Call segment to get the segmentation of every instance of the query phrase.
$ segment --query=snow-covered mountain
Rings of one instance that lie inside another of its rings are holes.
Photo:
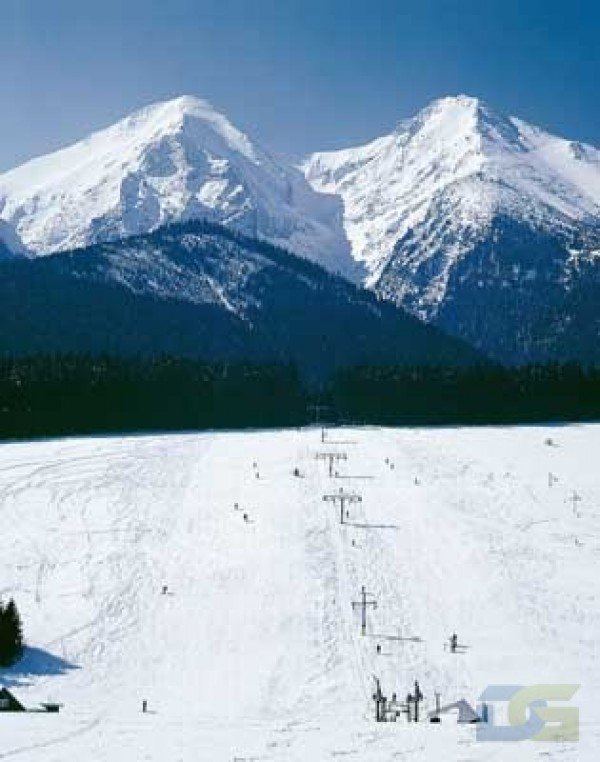
[[[313,191],[299,170],[278,160],[246,136],[204,100],[185,96],[149,106],[69,147],[31,161],[0,176],[0,217],[13,224],[26,246],[36,253],[46,254],[152,230],[168,222],[198,218],[221,222],[252,236],[263,238],[305,257],[317,258],[330,269],[352,277],[356,269],[341,223],[341,200]]]
[[[528,358],[530,337],[527,322],[537,306],[563,296],[574,276],[591,261],[600,263],[600,150],[552,136],[516,118],[501,116],[475,98],[462,96],[437,100],[414,118],[401,123],[393,133],[357,148],[312,155],[301,166],[314,189],[343,197],[345,224],[355,258],[368,268],[367,284],[426,320],[432,320],[507,360]],[[520,326],[525,332],[511,348],[509,336]],[[508,324],[505,311],[507,303],[516,320]],[[498,301],[505,303],[502,312],[492,309]],[[480,302],[481,312],[476,312],[474,302]],[[502,336],[494,336],[494,324]]]
[[[504,117],[474,97],[460,96],[438,100],[389,134],[364,146],[310,156],[298,169],[268,153],[204,101],[189,96],[150,106],[77,144],[0,175],[0,217],[34,254],[48,254],[155,230],[168,222],[204,219],[230,226],[253,238],[265,239],[374,289],[381,296],[470,343],[497,360],[511,362],[584,358],[598,355],[600,315],[594,306],[600,287],[600,150],[552,136],[514,117]],[[143,282],[147,268],[137,263],[140,272],[124,274],[147,292],[172,292],[174,280]],[[17,250],[10,243],[3,248],[4,256]],[[577,326],[588,326],[586,341]],[[192,286],[180,279],[184,293]]]
[[[421,253],[418,265],[435,257],[441,229],[447,238],[453,233],[456,245],[445,248],[445,257],[432,268],[436,275],[421,301],[426,314],[443,298],[445,277],[454,263],[500,212],[536,225],[573,226],[600,222],[600,152],[592,147],[556,138],[516,118],[502,117],[476,98],[460,96],[437,100],[414,118],[402,122],[393,133],[361,147],[311,155],[301,167],[315,189],[343,197],[345,222],[355,258],[367,264],[370,283],[376,283],[394,255],[403,253],[395,245],[407,236],[420,240]]]

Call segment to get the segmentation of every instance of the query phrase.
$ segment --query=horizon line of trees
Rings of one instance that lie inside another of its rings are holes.
[[[327,423],[398,425],[502,424],[600,420],[600,369],[558,364],[507,368],[489,365],[469,368],[453,368],[364,366],[341,369],[320,385],[310,385],[292,365],[263,365],[243,363],[208,363],[173,357],[137,358],[100,357],[87,355],[39,355],[21,358],[0,357],[0,438],[30,438],[67,435],[219,428],[260,428],[302,426],[315,421],[310,408],[316,402],[328,406]]]

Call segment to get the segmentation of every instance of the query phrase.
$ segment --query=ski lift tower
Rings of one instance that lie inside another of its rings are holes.
[[[366,636],[367,614],[367,607],[372,606],[375,610],[377,607],[377,602],[373,594],[367,592],[365,586],[361,586],[361,600],[357,602],[355,601],[352,602],[352,607],[355,611],[359,607],[361,611],[361,635]]]
[[[323,501],[337,503],[339,502],[340,506],[340,524],[344,524],[345,512],[345,508],[346,504],[357,503],[362,503],[362,498],[359,494],[352,492],[347,492],[342,488],[340,488],[339,492],[335,493],[327,494],[323,496]]]
[[[315,455],[317,460],[327,460],[329,463],[329,478],[333,477],[333,466],[334,462],[345,461],[347,460],[347,454],[338,452],[331,451],[329,452],[319,452]]]

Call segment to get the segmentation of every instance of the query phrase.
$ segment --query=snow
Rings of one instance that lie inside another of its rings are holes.
[[[344,202],[344,222],[354,257],[368,268],[368,285],[375,285],[393,252],[394,245],[408,233],[416,233],[421,241],[423,261],[438,255],[440,226],[446,235],[454,229],[457,243],[453,251],[443,253],[448,262],[432,292],[423,299],[428,304],[443,298],[445,277],[451,266],[472,246],[473,238],[482,233],[496,214],[505,213],[512,217],[550,226],[587,223],[600,224],[600,150],[555,137],[518,119],[499,115],[478,99],[462,95],[437,100],[413,118],[401,122],[395,131],[364,146],[329,152],[315,153],[304,161],[301,168],[316,190],[340,195]]]
[[[302,256],[320,259],[332,270],[351,276],[357,270],[341,222],[341,201],[328,195],[315,193],[298,170],[275,159],[205,101],[188,95],[147,107],[69,147],[31,161],[0,176],[0,216],[12,223],[27,246],[36,254],[46,254],[151,230],[167,222],[198,218],[215,220],[286,248]]]
[[[0,218],[0,260],[4,256],[8,257],[19,256],[26,256],[27,252],[13,227]]]
[[[600,609],[595,578],[600,550],[600,489],[595,475],[600,425],[566,427],[404,430],[365,428],[328,432],[327,448],[349,454],[336,479],[314,455],[324,449],[317,429],[260,432],[84,439],[7,444],[0,446],[1,596],[14,595],[23,615],[30,648],[21,666],[0,672],[0,681],[30,706],[50,698],[65,704],[60,714],[0,715],[0,758],[50,762],[69,760],[295,760],[415,758],[429,760],[595,760],[600,736],[597,642]],[[574,702],[582,714],[580,743],[480,743],[472,726],[460,727],[448,715],[439,726],[374,723],[372,674],[380,676],[385,694],[404,694],[418,678],[430,709],[438,689],[444,705],[464,698],[473,704],[487,684],[580,683]],[[338,525],[338,509],[321,498],[341,486],[362,493],[363,503],[351,506],[348,525]],[[369,613],[367,637],[360,637],[359,616],[351,607],[363,584],[378,598],[378,609]],[[443,645],[454,630],[468,649],[461,655],[450,655]],[[575,489],[582,498],[575,515],[569,499]],[[148,699],[150,713],[141,714],[141,699]]]
[[[600,227],[600,151],[593,147],[555,137],[517,118],[500,115],[478,99],[463,95],[436,100],[413,118],[401,122],[394,131],[363,146],[313,154],[298,168],[262,148],[204,100],[187,96],[151,105],[67,148],[35,159],[0,176],[0,218],[13,226],[27,248],[40,255],[153,230],[166,222],[198,218],[213,220],[282,246],[354,281],[376,288],[398,242],[408,235],[420,254],[408,264],[419,277],[401,279],[386,296],[402,302],[407,293],[417,292],[419,305],[409,298],[405,306],[429,320],[444,298],[453,266],[483,238],[497,214],[555,230],[579,231],[586,226]],[[420,279],[424,271],[433,275],[425,286]]]

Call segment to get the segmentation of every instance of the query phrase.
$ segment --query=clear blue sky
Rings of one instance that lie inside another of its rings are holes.
[[[600,145],[600,0],[235,0],[0,0],[0,171],[86,135],[144,104],[184,93],[206,97],[243,129],[277,152],[299,155],[312,150],[352,145],[383,133],[436,97],[460,92],[482,97],[501,111],[513,113],[562,135]]]

